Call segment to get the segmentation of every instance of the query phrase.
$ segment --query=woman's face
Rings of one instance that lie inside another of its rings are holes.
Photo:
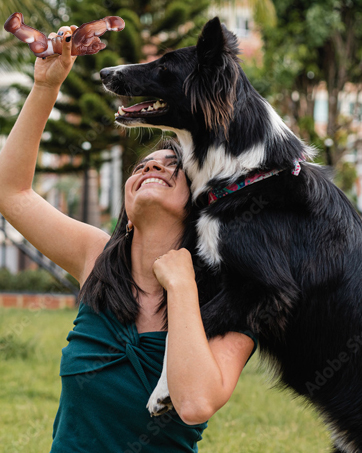
[[[150,154],[137,165],[125,185],[125,205],[128,218],[136,225],[139,220],[150,220],[156,216],[158,221],[163,216],[171,216],[178,220],[183,221],[185,214],[185,207],[190,195],[190,190],[188,186],[185,174],[181,169],[177,172],[177,177],[174,173],[178,163],[178,159],[174,151],[167,149],[165,150],[158,150]]]

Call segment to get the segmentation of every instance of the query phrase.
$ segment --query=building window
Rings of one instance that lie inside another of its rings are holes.
[[[244,16],[240,15],[237,15],[236,18],[236,34],[240,37],[248,37],[250,33],[249,20],[249,19]]]

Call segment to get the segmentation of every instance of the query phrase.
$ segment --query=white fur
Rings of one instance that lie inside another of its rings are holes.
[[[233,156],[225,152],[224,146],[209,148],[203,165],[200,169],[198,162],[193,153],[194,146],[190,132],[173,128],[167,128],[176,133],[181,144],[183,152],[183,166],[189,177],[192,182],[192,187],[193,199],[195,199],[207,189],[209,181],[213,178],[226,179],[230,182],[243,175],[248,173],[253,170],[259,168],[264,160],[265,155],[264,144],[257,145],[244,152],[238,156]]]
[[[117,71],[122,72],[128,68],[128,67],[135,66],[141,66],[149,63],[138,63],[136,64],[119,65],[117,66],[111,68],[113,68]]]
[[[135,121],[130,122],[126,124],[120,123],[116,121],[115,122],[116,125],[118,126],[131,128],[144,127],[149,127],[147,123],[141,118],[131,118]]]
[[[214,218],[210,216],[204,212],[202,212],[199,219],[197,223],[198,243],[197,247],[199,256],[211,267],[218,267],[221,263],[221,257],[219,253],[220,233],[220,227],[219,220]]]
[[[316,148],[306,145],[300,138],[296,137],[292,130],[286,125],[281,117],[277,113],[271,105],[265,100],[264,100],[272,127],[271,131],[274,138],[278,138],[278,135],[283,138],[287,138],[287,134],[291,134],[295,136],[298,140],[302,142],[303,148],[303,153],[305,158],[312,160],[318,152]]]
[[[169,393],[167,379],[167,361],[168,339],[168,334],[166,340],[165,352],[164,357],[163,367],[161,375],[157,385],[151,395],[146,406],[152,416],[154,415],[158,415],[158,412],[166,406],[161,403],[157,401],[162,401],[169,396]],[[173,406],[169,403],[168,407],[170,410]]]
[[[223,146],[209,148],[203,165],[200,170],[196,164],[189,167],[186,162],[184,166],[192,182],[192,186],[193,198],[195,199],[208,188],[208,183],[212,178],[225,179],[230,182],[243,175],[248,173],[254,169],[259,168],[263,161],[265,155],[264,146],[260,144],[244,152],[238,156],[233,156],[226,152]]]
[[[286,138],[288,132],[291,132],[287,125],[284,122],[274,109],[268,102],[264,100],[265,106],[266,106],[270,121],[272,125],[272,132],[274,136],[279,135],[280,135],[285,138]]]
[[[126,72],[127,70],[127,68],[134,66],[139,66],[144,65],[149,63],[137,63],[137,64],[119,65],[111,68],[114,69],[116,73],[119,72]]]

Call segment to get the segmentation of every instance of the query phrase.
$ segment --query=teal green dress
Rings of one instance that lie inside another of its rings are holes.
[[[168,332],[150,332],[138,334],[135,324],[124,326],[111,311],[96,313],[82,302],[72,330],[67,337],[69,344],[62,351],[60,374],[62,378],[62,389],[59,408],[54,423],[51,453],[139,453],[165,453],[198,452],[197,442],[202,438],[202,431],[207,427],[207,423],[196,425],[185,425],[174,410],[157,417],[151,417],[146,407],[149,397],[156,385],[161,374],[165,349],[165,339]]]

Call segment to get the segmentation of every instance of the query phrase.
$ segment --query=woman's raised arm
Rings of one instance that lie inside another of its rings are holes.
[[[70,218],[53,207],[32,190],[32,184],[40,141],[47,120],[56,100],[61,85],[69,73],[76,58],[71,56],[71,40],[65,41],[77,27],[61,27],[65,34],[63,41],[63,55],[50,57],[44,60],[37,58],[35,63],[34,76],[34,85],[10,134],[0,154],[0,211],[9,222],[28,240],[41,252],[75,277],[78,281],[82,282],[88,272],[87,263],[92,263],[101,251],[110,236],[101,230]],[[50,37],[56,36],[55,32]]]

